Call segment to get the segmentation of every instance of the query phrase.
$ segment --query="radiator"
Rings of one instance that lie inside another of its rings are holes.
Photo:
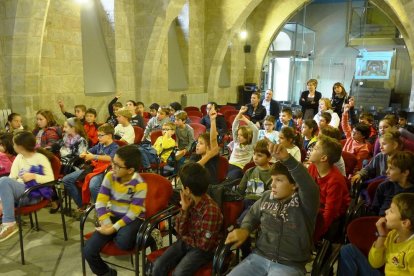
[[[181,104],[183,108],[189,106],[193,106],[200,107],[200,106],[208,103],[208,93],[194,93],[192,94],[182,94],[181,97]]]

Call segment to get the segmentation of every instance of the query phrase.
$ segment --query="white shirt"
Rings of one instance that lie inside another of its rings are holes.
[[[270,101],[268,102],[265,98],[262,102],[262,106],[264,106],[266,110],[266,115],[270,115]]]
[[[133,144],[135,139],[135,134],[133,126],[130,124],[127,126],[125,127],[121,125],[123,124],[118,124],[115,128],[115,130],[114,135],[118,135],[119,136],[129,144]]]

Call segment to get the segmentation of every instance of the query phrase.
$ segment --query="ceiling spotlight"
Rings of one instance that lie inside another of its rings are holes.
[[[245,40],[247,37],[247,31],[244,30],[239,33],[240,39]]]

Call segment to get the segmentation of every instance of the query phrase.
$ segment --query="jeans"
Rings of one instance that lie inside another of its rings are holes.
[[[272,275],[297,276],[301,275],[301,276],[305,275],[305,271],[298,268],[285,265],[272,261],[257,254],[252,253],[231,271],[228,275],[237,276],[248,276],[255,275],[253,276],[268,275]]]
[[[15,222],[15,216],[14,209],[17,204],[20,197],[24,192],[26,188],[24,183],[22,183],[8,177],[2,177],[0,180],[0,196],[3,208],[3,214],[2,223],[8,223]],[[22,202],[24,205],[28,205],[37,203],[41,200],[38,198],[29,198]]]
[[[346,275],[356,275],[373,276],[377,276],[384,275],[380,271],[372,268],[369,263],[367,258],[354,244],[348,244],[341,247],[338,266],[337,276]]]
[[[66,191],[68,191],[70,196],[71,196],[78,207],[81,208],[83,204],[82,203],[82,197],[81,192],[76,185],[76,181],[81,174],[82,174],[83,170],[78,170],[64,176],[62,180],[63,183]],[[89,185],[89,188],[91,193],[91,197],[93,202],[96,202],[97,195],[98,195],[101,184],[103,180],[104,174],[102,173],[91,178]]]
[[[186,245],[182,240],[178,240],[178,241],[169,247],[154,263],[152,273],[153,276],[161,276],[168,275],[169,272],[175,268],[173,275],[193,275],[200,267],[209,262],[213,260],[213,252],[208,252]]]
[[[238,179],[243,177],[243,171],[240,167],[230,164],[229,163],[229,167],[227,175],[228,180],[233,180]]]
[[[93,273],[98,275],[102,275],[109,272],[109,268],[107,264],[103,261],[100,255],[100,251],[104,245],[113,240],[117,247],[123,250],[129,250],[135,247],[136,240],[136,236],[140,226],[143,221],[139,219],[137,219],[132,222],[121,228],[118,231],[111,235],[103,235],[98,232],[94,232],[90,239],[86,241],[85,247],[83,249],[84,255]],[[111,219],[114,224],[119,218],[112,217]]]

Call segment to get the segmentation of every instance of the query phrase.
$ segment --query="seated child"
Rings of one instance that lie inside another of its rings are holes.
[[[297,161],[301,162],[301,152],[299,148],[296,144],[297,136],[294,129],[291,127],[282,127],[279,133],[279,143],[283,145],[286,149]]]
[[[371,150],[371,145],[365,140],[369,137],[370,131],[369,126],[364,124],[358,123],[351,131],[348,121],[348,117],[349,105],[345,105],[341,123],[342,129],[346,136],[346,141],[343,147],[343,151],[348,152],[355,155],[358,161],[357,166],[358,170],[362,168],[362,163],[364,160],[368,160],[372,157]]]
[[[381,151],[380,148],[380,137],[389,129],[393,129],[395,126],[392,121],[392,120],[383,118],[379,123],[378,131],[378,135],[376,139],[374,144],[373,155],[376,156]]]
[[[121,95],[119,94],[108,104],[108,108],[109,116],[106,122],[114,127],[118,124],[117,118],[116,117],[116,113],[119,109],[123,108],[123,106],[121,102],[118,102],[118,98],[119,99]]]
[[[131,115],[130,122],[132,126],[136,126],[140,127],[144,129],[144,122],[143,118],[141,114],[136,111],[138,111],[137,108],[138,106],[136,102],[132,100],[128,100],[126,104],[126,109],[130,111]]]
[[[319,129],[322,129],[330,125],[330,123],[332,119],[332,115],[328,112],[324,111],[326,112],[322,112],[319,116],[319,121],[318,125]]]
[[[18,154],[13,162],[9,177],[0,177],[0,195],[2,207],[0,209],[0,215],[2,212],[2,223],[0,226],[0,242],[7,240],[19,230],[15,220],[15,209],[19,199],[28,187],[53,181],[54,177],[53,171],[50,162],[46,156],[42,153],[37,152],[35,148],[36,144],[36,139],[34,135],[27,131],[21,131],[16,133],[13,139],[14,149]],[[27,205],[38,203],[43,197],[50,199],[52,195],[52,191],[50,187],[44,187],[29,194],[28,199],[22,204]]]
[[[324,135],[334,139],[340,142],[342,138],[342,135],[339,129],[331,126],[328,126],[320,130],[319,135]],[[341,156],[339,160],[334,164],[338,169],[340,171],[342,175],[346,177],[346,169],[344,160],[341,153]]]
[[[369,143],[374,144],[377,137],[377,132],[374,126],[374,117],[372,113],[366,112],[362,112],[359,117],[359,123],[364,123],[370,127],[370,134],[368,139],[367,139]]]
[[[306,156],[305,157],[304,162],[308,162],[310,154],[317,141],[317,134],[319,130],[318,127],[317,122],[312,119],[307,119],[303,121],[302,127],[302,131],[301,131],[303,139],[303,148],[306,152]]]
[[[368,258],[354,245],[348,244],[342,247],[339,255],[338,276],[359,275],[384,275],[378,269],[385,265],[385,275],[394,275],[405,276],[414,275],[414,194],[410,193],[403,193],[395,196],[392,200],[391,206],[385,211],[385,217],[381,217],[376,224],[378,235],[377,239],[371,248]]]
[[[414,126],[408,124],[408,113],[405,111],[399,111],[398,114],[398,128],[402,128],[407,130],[412,133],[414,133]],[[413,123],[412,121],[411,123]]]
[[[375,196],[373,202],[371,206],[371,210],[376,214],[383,216],[390,205],[393,197],[397,194],[401,193],[410,192],[410,193],[414,192],[414,154],[409,152],[399,151],[394,154],[388,158],[387,164],[388,164],[386,172],[387,172],[388,179],[381,183],[376,190]]]
[[[193,275],[203,265],[213,260],[214,252],[220,241],[223,218],[220,209],[214,201],[206,194],[209,184],[208,180],[209,178],[207,170],[197,163],[191,162],[182,166],[179,172],[179,176],[184,188],[180,191],[181,205],[181,210],[176,219],[175,228],[178,234],[177,241],[171,246],[154,262],[152,275],[157,276],[166,275],[175,268],[174,275]]]
[[[156,130],[161,130],[162,127],[165,123],[170,121],[170,119],[168,116],[170,111],[168,107],[159,107],[156,116],[152,117],[148,122],[146,127],[144,131],[144,134],[142,140],[144,142],[150,143],[151,142],[150,137],[151,132],[152,132]]]
[[[149,107],[150,111],[149,112],[151,117],[149,119],[153,117],[156,117],[157,115],[158,110],[160,106],[158,106],[160,105],[156,103],[152,103]]]
[[[10,114],[9,114],[7,118],[8,118],[7,122],[5,126],[5,132],[8,133],[14,133],[14,132],[19,130],[23,130],[24,128],[22,124],[22,118],[20,114],[16,113],[12,113]]]
[[[110,241],[114,241],[117,247],[123,250],[129,250],[135,247],[137,233],[145,217],[145,208],[144,204],[147,191],[147,185],[138,173],[140,166],[140,153],[137,147],[133,145],[128,145],[118,149],[112,161],[112,171],[107,173],[104,178],[96,202],[96,210],[100,225],[93,234],[90,239],[86,241],[85,247],[83,248],[85,257],[93,273],[99,275],[117,275],[116,271],[108,266],[102,259],[100,255],[100,250]]]
[[[36,136],[36,147],[41,147],[46,149],[51,150],[54,144],[59,141],[62,137],[62,130],[58,125],[56,121],[52,112],[48,110],[42,109],[36,113],[36,126],[32,133]]]
[[[269,150],[272,156],[278,161],[271,167],[271,176],[272,180],[271,191],[264,192],[261,198],[254,203],[244,218],[239,229],[236,229],[229,233],[225,242],[227,244],[235,243],[236,247],[240,246],[250,235],[255,229],[260,227],[255,250],[231,271],[229,275],[241,276],[262,275],[302,275],[306,274],[305,265],[309,260],[313,245],[312,239],[319,203],[319,194],[318,187],[304,166],[291,156],[283,146],[270,144]]]
[[[258,140],[261,140],[265,138],[266,137],[270,142],[274,143],[278,143],[279,139],[279,132],[275,130],[274,131],[275,125],[275,117],[272,116],[272,115],[268,115],[264,118],[263,125],[264,129],[260,129],[258,133]]]
[[[279,115],[279,118],[276,123],[276,128],[275,126],[276,131],[280,131],[282,127],[286,126],[294,128],[295,126],[294,120],[292,118],[293,116],[291,108],[287,107],[284,107]]]
[[[180,110],[174,114],[175,118],[174,123],[176,126],[176,135],[178,150],[176,153],[176,160],[180,160],[179,164],[184,162],[184,156],[189,153],[195,140],[194,137],[194,131],[191,126],[186,123],[188,117],[185,111]]]
[[[341,217],[345,214],[350,202],[348,189],[345,178],[334,164],[340,159],[342,148],[341,144],[337,140],[323,135],[319,135],[318,140],[311,153],[309,159],[311,164],[308,168],[310,174],[318,185],[320,190],[320,206],[314,236],[314,241],[319,241],[323,236],[330,241],[335,241],[337,232],[339,231]]]
[[[75,114],[70,113],[65,110],[64,104],[62,100],[61,100],[59,101],[58,102],[59,106],[62,113],[66,118],[70,118],[75,117],[79,119],[83,123],[85,122],[85,118],[86,106],[84,105],[75,105],[74,109],[75,113]]]
[[[213,102],[209,102],[206,107],[207,115],[203,116],[200,122],[200,124],[204,125],[206,127],[206,131],[210,131],[211,125],[209,113],[209,111],[213,109],[215,110],[217,114],[216,119],[216,126],[219,137],[218,139],[221,140],[227,132],[227,128],[226,121],[223,115],[219,113],[219,109],[217,103]]]
[[[98,130],[98,126],[96,122],[97,113],[95,109],[91,108],[90,108],[86,110],[85,117],[85,122],[83,125],[86,134],[89,140],[89,147],[91,147],[97,144],[98,142],[98,138],[97,134]]]
[[[133,127],[130,122],[132,116],[129,110],[125,109],[121,109],[117,111],[117,117],[118,125],[115,127],[114,132],[114,138],[125,142],[129,144],[134,144],[135,134]]]
[[[4,134],[0,134],[0,176],[4,176],[9,175],[11,168],[13,162],[17,154],[14,149],[13,144],[13,133],[2,133]]]

